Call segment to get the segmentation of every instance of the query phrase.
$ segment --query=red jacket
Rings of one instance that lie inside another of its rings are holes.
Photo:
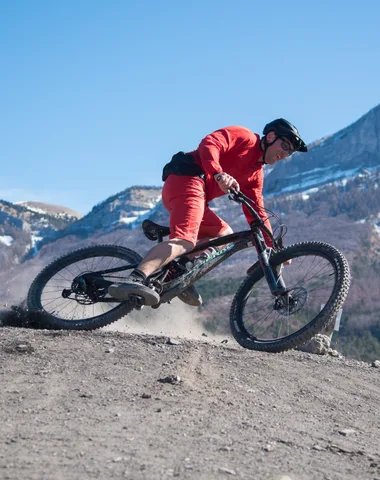
[[[256,209],[268,228],[272,230],[265,211],[263,210],[264,204],[262,192],[264,179],[263,164],[257,161],[262,157],[263,153],[260,147],[260,136],[243,127],[237,126],[230,126],[216,131],[206,136],[201,142],[195,151],[189,152],[194,158],[196,163],[201,166],[206,175],[206,190],[207,202],[224,194],[224,192],[220,189],[213,176],[217,172],[226,172],[237,180],[243,193],[256,202]],[[248,222],[250,223],[254,220],[247,209],[243,206],[243,210]]]

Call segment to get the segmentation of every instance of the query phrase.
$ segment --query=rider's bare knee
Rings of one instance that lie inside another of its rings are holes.
[[[171,244],[172,250],[177,250],[177,255],[181,255],[193,249],[195,245],[191,242],[180,238],[176,238],[169,240],[169,242],[170,246]]]
[[[221,232],[220,236],[224,236],[232,234],[233,232],[232,228],[229,226],[224,230],[222,231],[224,232]]]

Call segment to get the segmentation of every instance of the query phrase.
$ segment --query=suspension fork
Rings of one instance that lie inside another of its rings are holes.
[[[286,287],[282,277],[281,272],[276,276],[270,264],[270,257],[272,249],[266,245],[262,232],[259,228],[254,228],[252,232],[255,246],[258,254],[259,263],[262,269],[267,282],[272,294],[276,296],[286,293]]]

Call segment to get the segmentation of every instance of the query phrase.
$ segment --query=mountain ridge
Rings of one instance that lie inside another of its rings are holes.
[[[23,201],[19,202],[14,202],[15,205],[20,205],[25,207],[28,209],[37,213],[55,215],[59,216],[61,215],[65,215],[73,217],[79,219],[83,217],[83,215],[67,207],[59,205],[52,204],[44,202],[32,201]]]
[[[353,280],[342,318],[343,333],[356,331],[348,349],[361,359],[380,351],[380,324],[378,316],[380,301],[374,292],[380,290],[380,157],[376,150],[380,143],[380,105],[345,129],[328,137],[315,145],[305,157],[295,155],[287,162],[280,162],[265,176],[265,183],[273,186],[264,190],[265,204],[267,208],[280,214],[289,228],[285,244],[311,240],[325,241],[337,247],[347,256],[353,273]],[[161,187],[145,186],[132,186],[95,205],[87,215],[66,225],[61,229],[54,229],[44,238],[40,238],[31,249],[31,228],[24,210],[18,215],[17,210],[25,207],[0,204],[0,300],[7,303],[22,301],[33,278],[42,267],[57,257],[78,248],[101,243],[119,244],[132,249],[143,255],[153,246],[143,235],[139,226],[145,217],[167,226],[169,217],[161,201]],[[231,303],[234,289],[242,280],[248,267],[255,261],[253,251],[247,250],[236,255],[223,264],[223,275],[216,268],[199,287],[205,290],[206,305],[196,313],[210,329],[222,331],[227,328],[225,314]],[[224,196],[212,201],[210,205],[235,231],[248,229],[242,209]],[[315,171],[310,173],[309,163],[300,159],[321,154],[320,164],[315,163]],[[340,178],[334,165],[338,156],[345,175]],[[352,145],[349,138],[370,143],[360,146]],[[364,156],[352,156],[356,148],[364,152]],[[374,352],[364,352],[371,343]],[[26,215],[35,215],[40,219],[39,214],[28,211]],[[375,124],[369,130],[368,123],[375,120]],[[367,131],[376,136],[372,141]],[[351,151],[351,156],[343,156],[346,151]],[[26,255],[27,246],[32,254]],[[328,155],[323,153],[327,147]],[[334,164],[327,162],[328,157]]]
[[[337,181],[354,176],[364,170],[375,171],[380,168],[380,104],[351,124],[334,134],[312,143],[307,153],[301,153],[297,152],[287,159],[277,164],[265,178],[264,187],[264,194],[273,196],[289,192],[306,190],[333,181]]]

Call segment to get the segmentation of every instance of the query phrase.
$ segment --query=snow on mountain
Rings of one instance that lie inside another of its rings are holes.
[[[29,201],[23,201],[21,202],[15,202],[15,205],[20,205],[24,207],[28,210],[32,212],[38,213],[42,215],[46,214],[58,218],[74,219],[75,220],[82,218],[82,215],[75,211],[66,207],[41,202]]]
[[[12,236],[8,235],[3,235],[1,236],[0,237],[0,242],[7,246],[9,246],[13,243],[14,239]]]
[[[36,252],[38,243],[43,239],[51,239],[55,238],[55,233],[66,228],[72,222],[80,218],[79,214],[63,207],[37,202],[27,202],[13,203],[0,200],[0,269],[8,265],[21,262],[31,252]]]
[[[81,219],[71,224],[62,234],[89,234],[98,230],[111,230],[123,227],[128,228],[134,228],[150,215],[154,213],[156,206],[161,201],[161,187],[156,187],[134,186],[110,197],[97,205],[85,216]]]
[[[9,250],[0,252],[0,267],[14,263],[18,263],[37,254],[44,244],[53,242],[62,237],[73,235],[83,238],[93,234],[97,231],[111,231],[121,228],[133,229],[156,211],[156,206],[160,203],[161,195],[161,188],[155,187],[131,187],[109,198],[95,206],[90,213],[83,217],[76,212],[65,207],[38,202],[24,202],[12,203],[0,200],[0,250],[7,246]],[[9,238],[13,239],[11,243]]]

